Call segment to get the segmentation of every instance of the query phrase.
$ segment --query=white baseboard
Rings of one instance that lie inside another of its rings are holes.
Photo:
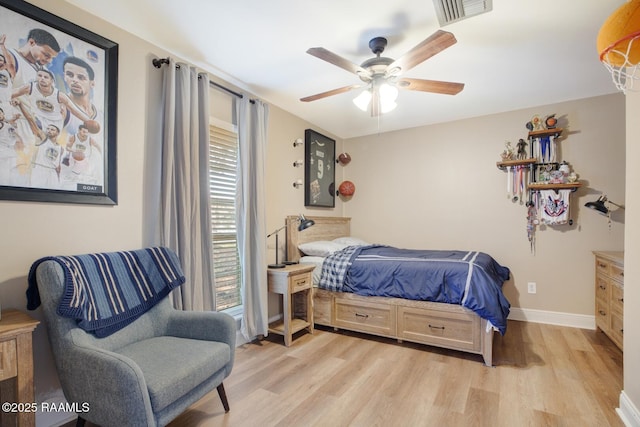
[[[511,308],[508,318],[510,320],[524,321],[538,323],[548,324],[594,330],[595,328],[595,315],[585,315],[529,309]]]
[[[627,427],[640,427],[640,411],[628,397],[623,389],[620,395],[620,407],[616,409],[616,411],[623,422]]]

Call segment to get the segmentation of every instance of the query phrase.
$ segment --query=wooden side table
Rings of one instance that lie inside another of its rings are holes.
[[[33,366],[32,333],[40,322],[17,310],[4,310],[1,315],[0,324],[0,394],[2,403],[21,403],[26,404],[26,411],[0,412],[0,425],[14,425],[17,417],[17,426],[35,426],[35,408],[31,405],[35,404],[33,378]]]
[[[269,325],[269,332],[284,336],[284,342],[287,347],[291,345],[293,334],[305,328],[312,334],[313,330],[312,282],[312,275],[313,265],[296,264],[277,269],[268,268],[268,288],[269,292],[280,294],[283,296],[283,320],[275,322]],[[305,296],[304,313],[301,315],[294,315],[294,298],[299,295]]]

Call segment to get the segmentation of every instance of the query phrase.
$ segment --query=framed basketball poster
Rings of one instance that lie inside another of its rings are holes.
[[[330,207],[335,207],[335,140],[329,138],[308,128],[305,133],[305,206]]]
[[[0,199],[9,200],[117,205],[116,139],[118,44],[21,0],[0,0]]]

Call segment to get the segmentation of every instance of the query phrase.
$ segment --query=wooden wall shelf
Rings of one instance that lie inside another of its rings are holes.
[[[501,169],[505,169],[507,167],[524,165],[528,165],[536,163],[537,159],[533,158],[527,158],[529,159],[510,160],[506,161],[502,161],[496,162],[496,166]]]
[[[578,182],[572,183],[561,183],[563,184],[555,183],[531,183],[526,187],[531,190],[552,189],[570,189],[574,190],[582,186],[582,184]]]
[[[541,138],[551,136],[557,136],[561,134],[563,130],[562,128],[553,128],[551,129],[546,129],[534,131],[530,131],[528,135],[530,139],[531,138]]]

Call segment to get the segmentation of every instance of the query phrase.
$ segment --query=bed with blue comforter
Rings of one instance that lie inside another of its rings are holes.
[[[510,306],[502,291],[502,284],[509,279],[510,271],[487,254],[476,251],[402,249],[383,245],[370,245],[366,246],[350,246],[328,256],[322,264],[322,271],[318,287],[329,291],[348,292],[363,296],[382,296],[461,305],[473,311],[487,321],[501,333],[505,334]]]

